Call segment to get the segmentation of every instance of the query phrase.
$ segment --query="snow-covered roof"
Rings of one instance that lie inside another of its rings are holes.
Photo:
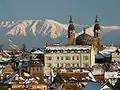
[[[24,72],[24,76],[29,77],[31,75],[29,74]]]
[[[107,47],[103,50],[98,53],[105,54],[110,54],[115,51],[117,50],[117,48],[112,46],[111,47]]]
[[[5,84],[9,84],[14,77],[17,73],[19,71],[17,71],[13,72],[9,77],[7,77],[5,82],[3,83]]]
[[[72,46],[64,45],[55,45],[51,46],[47,46],[46,49],[47,50],[90,50],[91,48],[91,46],[87,46],[86,44],[86,46],[78,45],[72,45],[74,46],[70,45]]]
[[[43,54],[45,53],[39,50],[35,50],[37,51],[32,52],[32,54]]]
[[[22,77],[19,77],[20,80],[26,80]]]
[[[0,62],[6,61],[11,59],[7,57],[3,57],[1,54],[0,57]]]
[[[101,59],[110,58],[111,56],[111,54],[101,53],[99,53],[95,55],[96,60],[97,59]]]
[[[104,69],[104,65],[102,64],[98,64],[94,65],[95,66],[91,69],[93,69],[92,72],[93,75],[103,75],[105,70]]]
[[[11,55],[6,52],[8,51],[4,50],[3,51],[7,56],[11,57]]]
[[[38,84],[39,82],[34,79],[36,78],[28,78],[30,79],[26,79],[23,83],[27,84],[31,83],[35,83]]]

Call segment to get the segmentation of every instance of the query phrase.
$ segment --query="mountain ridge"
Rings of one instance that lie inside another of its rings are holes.
[[[7,43],[9,47],[12,43],[13,43],[19,46],[19,48],[21,44],[25,44],[30,47],[35,46],[39,47],[39,46],[43,47],[45,43],[46,42],[50,42],[48,43],[54,42],[52,43],[60,42],[67,43],[67,30],[68,24],[63,24],[57,21],[53,20],[46,19],[43,19],[39,20],[25,20],[9,21],[0,21],[0,29],[1,33],[0,33],[2,37],[0,38],[5,37],[6,45]],[[93,29],[94,25],[83,25],[74,23],[74,24],[76,28],[76,37],[84,32],[83,31],[82,29],[85,27],[86,29],[86,33],[87,33],[93,36]],[[112,32],[120,31],[120,26],[101,26],[101,31],[104,38],[107,36],[105,35],[109,36],[108,34]],[[4,30],[5,28],[6,32],[2,32],[1,29]],[[3,41],[2,38],[1,41]],[[5,42],[1,43],[4,44],[4,43]],[[11,39],[11,43],[10,41]],[[36,45],[37,44],[39,45]]]

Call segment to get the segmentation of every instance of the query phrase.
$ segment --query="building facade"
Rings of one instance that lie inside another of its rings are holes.
[[[112,52],[112,61],[120,62],[120,49],[116,49],[116,51]]]
[[[69,45],[65,46],[66,45],[62,46],[57,45],[55,46],[47,46],[46,48],[46,52],[44,56],[45,61],[44,74],[49,75],[52,69],[56,69],[60,71],[58,72],[80,72],[80,68],[83,67],[87,67],[85,68],[92,67],[95,63],[95,59],[94,48],[91,46],[80,46],[82,45],[74,46],[67,46]]]
[[[86,31],[84,28],[84,33],[80,35],[75,38],[75,27],[72,20],[72,17],[70,17],[68,29],[68,43],[67,45],[63,45],[57,44],[58,45],[53,44],[53,45],[46,44],[45,52],[44,57],[44,74],[46,75],[50,75],[50,73],[52,69],[56,70],[60,72],[80,72],[80,68],[87,68],[92,67],[95,63],[95,59],[94,42],[94,37],[87,34],[86,35]]]

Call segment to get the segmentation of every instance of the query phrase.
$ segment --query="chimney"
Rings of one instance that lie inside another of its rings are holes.
[[[33,72],[32,71],[32,67],[30,67],[29,72],[29,73],[31,77]]]
[[[22,69],[20,68],[18,69],[19,77],[22,77]]]

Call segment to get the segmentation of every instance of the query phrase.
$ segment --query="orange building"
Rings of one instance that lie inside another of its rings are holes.
[[[35,90],[48,90],[48,85],[46,84],[11,84],[11,86],[12,90],[15,89],[17,89],[21,88],[21,90],[23,89],[24,90],[25,88],[28,89],[32,90],[30,89]]]

